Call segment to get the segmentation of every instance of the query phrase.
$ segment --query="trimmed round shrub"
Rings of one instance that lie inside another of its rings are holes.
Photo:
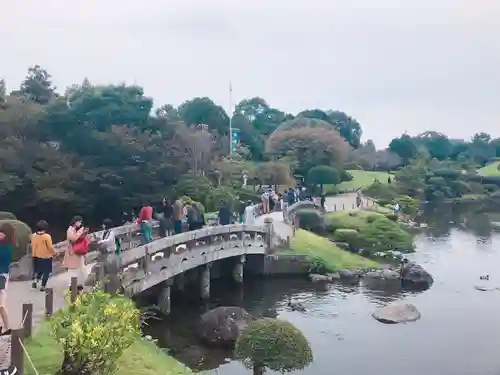
[[[14,247],[13,261],[16,262],[23,256],[29,253],[30,249],[29,246],[32,232],[29,226],[23,222],[16,220],[0,220],[0,228],[3,224],[7,223],[13,226],[15,233],[17,241],[17,246]]]
[[[259,368],[263,370],[269,369],[281,373],[305,369],[313,360],[313,354],[308,341],[301,331],[292,324],[288,322],[276,319],[267,318],[263,318],[251,322],[243,331],[240,335],[236,343],[235,350],[235,356],[240,360],[249,368]]]
[[[340,177],[341,181],[352,181],[353,179],[353,178],[352,174],[345,170],[343,170],[342,172],[341,170]],[[361,169],[358,165],[356,169]]]
[[[351,249],[355,249],[359,248],[360,244],[360,236],[357,230],[351,229],[338,229],[334,232],[333,239],[336,242],[343,242],[349,244],[349,245]]]
[[[4,211],[0,211],[0,220],[17,220],[16,216],[12,213]]]
[[[310,209],[304,208],[306,209],[300,209],[294,213],[299,221],[299,225],[301,229],[305,229],[311,231],[319,231],[323,229],[324,225],[324,221],[323,217],[318,210],[314,209]]]
[[[383,216],[380,216],[373,222],[360,228],[359,232],[360,238],[360,247],[370,254],[392,250],[403,252],[412,252],[414,248],[412,235],[402,228],[399,224],[394,222]]]

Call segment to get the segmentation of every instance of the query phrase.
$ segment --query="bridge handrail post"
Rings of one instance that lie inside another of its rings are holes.
[[[268,251],[272,248],[274,232],[273,220],[271,217],[267,217],[264,219],[264,223],[266,230],[266,244]]]

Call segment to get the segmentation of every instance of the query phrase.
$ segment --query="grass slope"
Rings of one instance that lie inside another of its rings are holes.
[[[385,172],[373,171],[349,170],[348,171],[354,178],[350,181],[345,181],[337,185],[329,185],[325,186],[325,193],[330,189],[341,191],[345,191],[356,190],[370,185],[377,179],[382,183],[387,183],[390,176],[391,178],[391,174]]]
[[[365,268],[378,268],[379,264],[376,262],[353,253],[343,250],[325,238],[305,230],[298,230],[295,235],[291,240],[290,246],[292,251],[299,254],[303,254],[312,257],[322,259],[325,264],[330,270],[351,269],[351,270]]]
[[[190,370],[158,348],[154,343],[141,340],[139,340],[126,350],[119,361],[117,374],[138,375],[170,375],[191,374]],[[28,352],[39,374],[55,374],[60,368],[62,357],[61,349],[55,340],[52,338],[48,324],[43,324],[37,331],[33,338],[29,339],[26,346]],[[26,358],[25,361],[25,375],[35,375],[35,372]]]
[[[500,164],[500,161],[495,161],[481,168],[477,171],[479,175],[484,176],[500,176],[500,171],[498,168]]]

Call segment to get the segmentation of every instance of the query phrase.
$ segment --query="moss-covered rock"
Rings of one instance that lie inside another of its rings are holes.
[[[9,224],[13,226],[15,233],[17,241],[17,246],[14,247],[13,261],[16,262],[23,256],[29,253],[29,246],[32,232],[28,225],[21,221],[15,220],[5,219],[7,220],[0,220],[0,227],[4,224]]]

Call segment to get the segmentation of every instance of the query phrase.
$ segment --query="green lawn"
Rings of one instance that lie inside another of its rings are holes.
[[[500,171],[498,168],[500,164],[500,161],[495,161],[481,168],[477,171],[479,175],[484,176],[500,176]]]
[[[337,185],[329,185],[325,186],[325,193],[328,193],[328,191],[347,191],[356,190],[370,185],[377,179],[382,183],[388,183],[388,179],[389,177],[393,178],[390,173],[374,171],[347,170],[354,178],[350,181],[345,181]]]
[[[305,230],[298,230],[295,235],[291,240],[291,250],[296,253],[307,255],[314,258],[320,258],[330,270],[350,269],[352,270],[364,268],[378,268],[380,265],[376,262],[353,253],[343,250],[325,238]]]
[[[119,360],[117,374],[138,375],[169,375],[190,374],[191,370],[184,366],[176,360],[157,348],[155,343],[139,340],[127,349]],[[26,347],[29,354],[37,370],[38,374],[55,374],[60,368],[62,357],[61,349],[55,340],[51,336],[48,324],[43,324],[37,331],[34,337],[28,340]],[[26,358],[25,360],[25,374],[30,375],[35,375],[35,372]]]

